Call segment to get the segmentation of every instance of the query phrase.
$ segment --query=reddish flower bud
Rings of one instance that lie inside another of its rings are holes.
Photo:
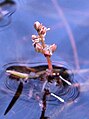
[[[41,39],[38,37],[40,36],[32,35],[32,41],[34,46],[35,44],[40,42]]]
[[[36,35],[32,35],[32,40],[38,39],[37,38],[37,36]]]
[[[35,46],[35,50],[38,52],[42,52],[43,50],[43,48],[41,44],[39,43],[38,42]]]
[[[47,56],[51,56],[54,51],[55,51],[57,47],[54,43],[53,45],[48,46],[50,45],[46,45],[46,46],[43,50],[44,55]]]
[[[44,37],[45,36],[47,31],[51,29],[49,28],[47,28],[37,21],[34,23],[34,27],[37,31],[39,35],[40,36]]]
[[[56,49],[58,47],[54,44],[50,46],[51,50],[52,50],[52,54]]]
[[[34,24],[34,28],[38,31],[40,25],[41,25],[37,20]]]

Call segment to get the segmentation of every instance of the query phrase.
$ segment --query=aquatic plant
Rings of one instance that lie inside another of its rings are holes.
[[[24,85],[24,84],[29,83],[30,83],[31,79],[34,79],[34,82],[32,83],[35,83],[35,80],[39,80],[42,86],[42,88],[39,92],[42,94],[42,98],[40,99],[39,104],[42,110],[41,114],[40,119],[49,119],[49,117],[45,116],[45,112],[47,107],[47,103],[48,97],[53,97],[58,100],[62,103],[64,103],[66,101],[70,101],[75,99],[78,95],[79,94],[78,85],[76,85],[72,87],[72,84],[75,83],[72,79],[71,81],[71,75],[65,67],[56,66],[52,64],[51,57],[55,50],[56,50],[57,46],[55,44],[49,45],[45,43],[45,39],[47,31],[51,29],[50,28],[46,28],[43,24],[37,21],[34,23],[34,27],[38,34],[36,35],[32,35],[32,40],[35,51],[39,53],[43,54],[47,61],[47,65],[31,67],[23,66],[12,65],[12,66],[6,68],[6,73],[9,74],[8,77],[9,80],[14,80],[19,81],[19,85],[15,94],[5,112],[4,115],[6,115],[10,110],[18,99],[22,93]],[[66,97],[66,99],[61,98],[59,94],[63,94],[62,95]],[[56,91],[53,91],[50,86],[51,85],[55,90],[56,88]],[[73,95],[71,97],[71,91]],[[62,92],[65,90],[65,93]],[[40,97],[36,98],[39,99]],[[39,84],[38,87],[39,89]],[[69,95],[67,96],[64,95]],[[30,95],[29,97],[31,97]],[[9,84],[10,86],[10,83]],[[72,88],[69,88],[70,87]]]

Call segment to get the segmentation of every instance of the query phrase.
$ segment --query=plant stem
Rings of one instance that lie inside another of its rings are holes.
[[[47,62],[48,62],[48,66],[49,70],[53,71],[51,70],[53,69],[51,60],[49,56],[46,56]]]
[[[52,63],[50,57],[51,56],[46,56],[47,61],[48,65],[48,69],[52,71],[53,67],[52,68]],[[44,40],[42,36],[40,36],[41,38],[41,40],[43,48],[45,48],[45,44]]]
[[[43,104],[43,106],[40,119],[48,119],[48,117],[45,117],[46,105],[47,107],[46,99],[47,95],[51,94],[49,92],[49,90],[45,89],[44,88],[44,92],[42,100]]]

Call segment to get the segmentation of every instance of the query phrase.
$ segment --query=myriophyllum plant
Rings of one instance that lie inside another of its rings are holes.
[[[49,45],[45,43],[45,39],[46,33],[49,29],[50,31],[50,28],[47,28],[37,21],[34,23],[34,28],[35,28],[38,34],[39,35],[32,35],[32,39],[33,45],[36,51],[43,54],[46,58],[47,59],[48,67],[48,68],[45,73],[46,73],[46,76],[54,74],[53,73],[53,69],[51,59],[51,57],[54,51],[56,50],[57,46],[55,44]],[[47,95],[51,95],[63,102],[64,102],[64,100],[52,93],[47,89],[46,90],[45,86],[48,81],[47,78],[45,82],[47,82],[43,84],[46,84],[42,86],[45,87],[43,89],[44,95],[43,93],[42,103],[43,101],[42,106],[42,111],[40,119],[45,119],[43,118],[47,119],[49,118],[45,117],[46,105],[46,99]]]
[[[48,75],[52,75],[53,73],[53,69],[51,59],[51,57],[54,51],[55,51],[57,47],[58,46],[54,44],[50,45],[46,44],[45,41],[46,32],[50,30],[50,28],[47,28],[37,21],[34,23],[34,28],[35,28],[38,34],[39,35],[32,35],[32,39],[33,45],[36,51],[43,54],[46,58],[47,60],[48,65],[48,69],[46,69],[46,74]],[[59,75],[59,78],[65,82],[69,85],[70,85],[72,84]]]
[[[48,64],[48,68],[50,72],[51,74],[53,69],[52,66],[51,57],[54,51],[56,50],[57,46],[55,44],[49,45],[46,44],[45,41],[46,32],[51,29],[49,28],[47,28],[37,21],[34,23],[34,28],[35,28],[38,34],[39,35],[32,35],[32,39],[33,45],[36,51],[41,53],[46,57]]]
[[[32,79],[37,80],[35,79],[41,80],[40,75],[44,77],[42,77],[43,79],[44,84],[43,82],[42,92],[43,94],[42,103],[42,111],[40,119],[48,119],[45,117],[46,105],[46,98],[49,94],[50,95],[58,99],[59,101],[64,102],[64,101],[65,100],[60,97],[56,95],[47,88],[46,85],[49,81],[51,84],[53,79],[54,81],[54,78],[56,83],[59,87],[60,83],[60,79],[69,85],[71,85],[71,83],[67,80],[64,79],[60,74],[60,72],[56,72],[55,68],[53,68],[51,60],[51,57],[54,51],[56,50],[57,46],[55,44],[49,45],[45,43],[45,37],[48,30],[50,30],[50,28],[47,28],[37,21],[34,24],[34,28],[35,28],[38,34],[36,35],[32,35],[32,39],[33,45],[36,51],[44,55],[47,60],[48,66],[48,68],[43,71],[37,71],[33,68],[29,67],[28,70],[29,68],[29,74],[27,73],[16,71],[15,69],[13,70],[9,69],[9,71],[7,68],[6,72],[12,76],[18,79],[19,79],[20,82],[16,92],[9,105],[6,110],[4,114],[5,116],[8,113],[15,103],[20,96],[22,92],[23,88],[23,84],[29,79],[29,81]],[[52,76],[56,76],[56,78],[54,77]],[[56,74],[57,73],[59,74]],[[49,79],[50,78],[52,79]]]

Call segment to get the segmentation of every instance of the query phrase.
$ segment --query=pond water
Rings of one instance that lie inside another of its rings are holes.
[[[71,72],[69,80],[72,84],[72,86],[66,85],[63,89],[62,85],[58,88],[53,84],[49,86],[51,91],[57,92],[58,90],[60,93],[60,97],[67,100],[63,103],[51,96],[47,98],[47,108],[45,114],[47,116],[51,119],[78,119],[76,118],[85,119],[89,119],[89,111],[88,107],[89,103],[88,99],[89,99],[89,60],[89,40],[88,36],[89,32],[89,0],[85,1],[86,0],[51,0],[47,1],[37,0],[0,0],[0,119],[20,119],[18,118],[27,119],[40,119],[41,112],[42,110],[40,106],[42,96],[40,92],[43,84],[38,81],[35,81],[35,90],[33,90],[34,85],[33,79],[30,83],[25,84],[22,94],[8,113],[4,115],[5,111],[13,97],[17,89],[19,82],[15,80],[10,80],[5,72],[8,67],[11,68],[11,66],[25,66],[25,68],[33,67],[42,66],[46,67],[47,66],[45,57],[39,53],[35,52],[33,46],[32,47],[31,34],[37,34],[33,26],[34,22],[38,21],[44,24],[45,26],[50,27],[50,31],[47,32],[46,39],[46,44],[51,44],[55,43],[57,45],[57,49],[51,58],[54,66],[59,67],[66,69]],[[34,97],[30,98],[30,94],[32,89],[34,93]],[[40,97],[36,99],[36,95]],[[43,119],[47,118],[42,118]]]

